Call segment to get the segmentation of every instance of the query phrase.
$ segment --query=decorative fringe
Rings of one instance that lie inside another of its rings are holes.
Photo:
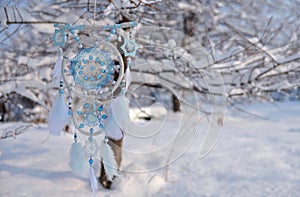
[[[132,81],[131,73],[130,70],[130,66],[128,66],[126,72],[125,79],[126,83],[126,87],[125,89],[127,92],[129,85],[130,87],[130,85]]]
[[[104,128],[103,126],[103,130],[105,133],[105,135],[115,140],[119,140],[123,137],[123,133],[120,128],[115,119],[113,115],[111,104],[110,103],[109,111],[108,120],[105,124]]]
[[[62,50],[60,47],[59,52],[59,57],[52,72],[52,79],[58,82],[61,80],[62,72],[62,65],[63,61]]]
[[[93,192],[94,197],[96,196],[96,193],[98,189],[98,183],[94,173],[94,170],[92,165],[90,165],[90,169],[89,173],[90,179],[91,188]]]
[[[111,102],[112,114],[115,120],[118,125],[123,131],[128,129],[130,127],[131,121],[129,115],[129,100],[124,96],[120,96],[116,98]],[[123,113],[120,113],[121,112]]]
[[[107,139],[105,139],[102,146],[101,151],[102,160],[104,167],[105,173],[106,175],[108,180],[112,181],[112,180],[114,176],[118,176],[117,167],[117,163],[115,159],[114,153],[112,149],[107,143]]]
[[[72,170],[75,174],[84,175],[82,174],[87,174],[88,170],[88,167],[86,162],[86,158],[84,152],[80,143],[78,142],[74,142],[71,147],[70,152],[70,160],[69,165]]]
[[[52,108],[49,113],[48,122],[48,127],[50,134],[55,135],[60,135],[61,131],[66,124],[68,119],[68,109],[65,103],[63,94],[59,93],[54,102]]]

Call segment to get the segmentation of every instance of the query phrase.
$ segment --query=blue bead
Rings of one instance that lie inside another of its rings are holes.
[[[98,75],[97,78],[100,79],[101,79],[101,75]]]
[[[104,66],[105,64],[105,62],[101,61],[100,64],[100,66]]]
[[[94,81],[95,80],[93,76],[92,78],[91,76],[90,81]]]
[[[64,90],[63,89],[59,89],[59,94],[63,94],[64,92]]]
[[[77,112],[78,115],[82,115],[82,112],[81,111],[77,111]]]
[[[78,74],[81,75],[83,74],[83,71],[79,71]]]
[[[93,56],[89,56],[89,59],[92,60],[93,60]]]
[[[82,61],[84,64],[88,62],[86,61],[88,60],[84,59]]]
[[[103,111],[103,105],[101,105],[98,109],[98,111]]]
[[[79,126],[79,128],[84,128],[84,124],[82,122]]]
[[[84,108],[89,108],[90,107],[89,103],[85,103],[84,106]]]
[[[78,42],[79,41],[79,37],[77,35],[76,37],[75,35],[74,40]]]
[[[98,56],[95,60],[96,63],[100,61],[99,57]]]
[[[107,115],[102,115],[102,118],[105,119],[107,118]]]
[[[71,24],[70,26],[70,24],[65,24],[64,27],[66,29],[70,29]]]
[[[87,139],[91,142],[93,141],[93,137],[91,136]]]
[[[104,25],[103,28],[105,30],[109,30],[110,29],[109,25]]]
[[[116,32],[116,30],[115,29],[111,29],[110,33],[111,31],[111,34],[115,34]]]
[[[103,128],[103,124],[99,124],[99,128]]]
[[[92,129],[91,127],[89,131],[91,132],[89,133],[91,133],[95,132],[94,131],[93,127]]]
[[[103,69],[102,68],[101,73],[105,73],[106,71],[107,70]]]
[[[89,164],[92,165],[93,163],[93,159],[89,159]]]
[[[70,109],[68,112],[68,115],[72,115],[72,111]]]
[[[88,77],[86,76],[84,76],[84,80],[88,80]]]

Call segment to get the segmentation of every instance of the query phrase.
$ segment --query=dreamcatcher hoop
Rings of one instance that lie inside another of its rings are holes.
[[[100,134],[105,131],[103,131],[104,126],[105,126],[108,119],[109,110],[107,104],[98,100],[84,99],[84,100],[80,102],[74,107],[74,111],[73,118],[74,124],[77,128],[78,131],[82,134],[88,136],[92,135],[95,136]]]
[[[66,51],[63,59],[62,74],[64,81],[74,94],[81,98],[98,99],[108,99],[120,85],[124,75],[124,63],[121,55],[117,48],[111,43],[104,41],[98,41],[100,38],[93,38],[85,37],[81,38],[80,43],[74,42],[70,45]],[[114,81],[115,73],[117,73],[117,79]]]

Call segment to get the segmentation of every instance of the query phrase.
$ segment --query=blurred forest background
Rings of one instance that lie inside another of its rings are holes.
[[[192,55],[197,46],[203,46],[212,58],[205,64],[198,67],[193,67],[186,63],[179,61],[174,52],[162,54],[155,51],[147,51],[142,47],[143,43],[137,41],[141,48],[135,61],[146,64],[150,60],[164,64],[163,59],[168,58],[167,64],[172,65],[172,72],[181,76],[187,81],[189,85],[169,81],[169,85],[180,91],[193,91],[200,95],[205,101],[206,95],[215,94],[200,82],[208,69],[222,74],[223,80],[209,85],[224,87],[227,106],[237,107],[236,103],[259,102],[274,102],[286,100],[300,101],[300,95],[300,19],[300,0],[182,0],[178,1],[162,0],[116,0],[96,1],[96,8],[92,0],[57,1],[53,0],[2,0],[0,4],[0,18],[1,22],[0,33],[0,122],[17,121],[33,124],[46,122],[49,109],[55,93],[55,85],[51,79],[51,71],[55,64],[58,55],[51,38],[54,31],[53,23],[63,23],[93,25],[94,21],[94,10],[96,14],[95,25],[104,25],[138,20],[140,29],[150,26],[165,27],[171,28],[190,36],[198,44],[188,52]],[[138,68],[135,63],[130,71],[137,76],[143,73],[165,80],[165,74],[170,70],[162,68],[158,70],[148,67]],[[173,95],[160,98],[166,101],[169,108],[175,111],[180,110]],[[163,94],[164,87],[152,85],[146,88],[151,92],[150,96]],[[13,131],[16,135],[28,125]],[[134,77],[133,84],[139,84]],[[178,44],[185,48],[183,41]]]

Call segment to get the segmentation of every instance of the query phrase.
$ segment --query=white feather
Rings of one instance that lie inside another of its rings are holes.
[[[127,91],[129,86],[130,86],[131,82],[132,82],[131,71],[130,73],[130,68],[128,65],[126,72],[125,79],[126,82],[126,86],[125,90]]]
[[[71,147],[70,152],[70,160],[69,165],[72,170],[75,174],[84,175],[82,174],[87,174],[88,170],[88,163],[81,145],[79,142],[74,142]]]
[[[112,180],[114,176],[118,176],[117,167],[117,163],[115,159],[114,153],[110,146],[105,142],[104,141],[101,150],[102,161],[104,166],[105,173],[107,177],[108,180],[112,181]]]
[[[124,96],[120,96],[116,98],[111,102],[112,114],[116,122],[123,131],[125,131],[129,129],[132,123],[131,122],[129,115],[129,100]]]
[[[62,72],[62,66],[63,58],[64,57],[60,56],[57,61],[51,75],[52,75],[52,79],[58,82],[61,80]]]
[[[93,192],[94,197],[96,196],[96,193],[98,189],[98,183],[94,173],[94,170],[91,164],[89,173],[90,175],[90,180],[91,188]]]
[[[49,113],[48,122],[48,129],[50,133],[50,134],[59,136],[63,127],[67,124],[68,114],[68,108],[64,100],[64,98],[63,94],[58,94],[53,104],[52,108]]]
[[[103,129],[105,133],[105,135],[115,140],[119,140],[123,137],[123,133],[120,128],[115,119],[113,115],[112,110],[111,104],[110,103],[109,108],[108,121],[106,122],[104,127]]]

